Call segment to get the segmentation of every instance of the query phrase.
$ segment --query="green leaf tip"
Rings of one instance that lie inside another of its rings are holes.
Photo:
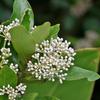
[[[30,31],[31,30],[33,26],[33,22],[32,11],[30,8],[27,8],[24,13],[23,15],[23,19],[21,23],[21,24],[25,26],[26,29]]]
[[[55,24],[57,25],[54,25],[50,27],[49,38],[56,38],[60,29],[60,24]]]
[[[49,22],[45,22],[44,24],[37,26],[36,27],[31,33],[31,36],[36,43],[40,43],[48,37],[49,35],[50,23]]]
[[[34,23],[34,15],[31,7],[27,0],[14,0],[13,8],[13,12],[10,20],[14,20],[16,18],[20,20],[20,24],[21,22],[26,28],[27,29],[31,29],[33,27]],[[28,15],[27,13],[28,11]]]
[[[67,80],[77,80],[86,78],[88,81],[94,81],[100,78],[100,75],[93,71],[88,70],[78,67],[72,67],[69,71],[68,73]]]

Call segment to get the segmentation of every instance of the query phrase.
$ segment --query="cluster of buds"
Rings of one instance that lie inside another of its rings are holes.
[[[19,97],[24,94],[27,86],[21,83],[19,85],[14,88],[8,84],[7,86],[2,86],[4,87],[0,88],[0,95],[8,95],[8,99],[11,100],[16,100],[17,97]]]
[[[71,66],[75,64],[73,63],[75,54],[76,54],[73,48],[69,47],[70,43],[65,40],[65,41],[61,38],[58,37],[55,39],[52,38],[49,42],[48,40],[44,41],[40,44],[36,44],[36,48],[35,52],[32,56],[32,61],[30,60],[27,64],[28,71],[31,72],[31,73],[35,78],[39,80],[44,79],[50,80],[52,81],[56,81],[54,80],[59,79],[60,83],[63,83],[63,80],[65,80],[67,75],[67,72],[70,67]]]
[[[10,33],[9,32],[10,29],[16,26],[20,25],[19,20],[16,18],[15,20],[10,23],[10,24],[6,26],[2,25],[0,25],[0,33],[2,33],[0,36],[4,37],[5,39],[6,42],[8,39],[8,42],[9,40],[8,45],[10,45],[11,37]]]
[[[10,53],[10,48],[6,48],[5,47],[1,48],[0,52],[1,52],[0,56],[0,60],[2,65],[4,64],[8,64],[8,59],[6,59],[12,55],[11,51]]]
[[[9,32],[10,28],[11,30],[12,28],[17,26],[20,25],[19,20],[16,18],[15,20],[10,23],[10,24],[6,26],[4,25],[0,25],[0,34],[1,32],[0,36],[4,38],[4,42],[3,46],[0,51],[0,66],[1,64],[0,68],[4,67],[2,65],[8,64],[9,60],[8,59],[12,54],[10,50],[10,48],[6,48],[6,44],[8,43],[8,45],[10,45],[11,37],[10,33]],[[10,65],[10,67],[16,74],[18,71],[18,64],[15,64],[15,66],[12,62]],[[9,42],[7,42],[7,41],[8,41]]]
[[[18,65],[19,64],[15,64],[15,66],[12,62],[10,65],[10,67],[17,75],[18,70],[19,72]]]
[[[4,28],[4,25],[0,25],[0,33],[2,33]]]
[[[3,48],[5,47],[1,48],[0,53],[0,68],[3,68],[3,65],[7,65],[9,61],[8,59],[12,54],[10,50],[10,48]],[[18,70],[19,72],[18,65],[19,64],[15,64],[11,63],[10,66],[10,67],[17,75]]]

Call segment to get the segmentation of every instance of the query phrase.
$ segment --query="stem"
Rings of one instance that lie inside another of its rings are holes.
[[[4,43],[3,47],[7,46],[6,45],[7,40],[5,40]]]
[[[3,66],[2,61],[2,59],[0,63],[0,68],[3,68],[2,64]]]
[[[1,37],[5,38],[4,35],[2,35],[0,34]]]

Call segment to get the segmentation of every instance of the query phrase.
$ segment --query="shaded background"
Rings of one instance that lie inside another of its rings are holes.
[[[61,29],[59,33],[59,36],[72,42],[73,47],[76,49],[90,47],[100,47],[100,0],[28,0],[30,3],[33,9],[35,16],[35,25],[38,25],[44,23],[45,21],[49,21],[53,24],[51,25],[59,23],[61,24]],[[0,22],[1,22],[7,19],[11,16],[13,1],[14,0],[0,0]],[[99,79],[96,83],[94,91],[92,98],[92,100],[100,100],[100,81]],[[100,74],[100,69],[99,72]]]

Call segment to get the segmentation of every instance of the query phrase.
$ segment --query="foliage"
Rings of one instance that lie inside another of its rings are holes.
[[[93,90],[94,81],[100,78],[100,76],[96,73],[98,68],[99,61],[100,55],[100,50],[96,48],[94,49],[88,49],[76,50],[77,55],[75,57],[75,62],[74,60],[75,65],[74,65],[70,68],[68,72],[68,77],[67,75],[66,79],[63,84],[61,84],[57,82],[50,82],[46,80],[39,80],[32,79],[31,75],[26,71],[26,64],[30,57],[35,51],[35,45],[40,43],[44,40],[50,39],[52,38],[56,38],[59,31],[59,24],[52,26],[51,26],[50,22],[47,22],[43,24],[38,26],[32,30],[34,23],[33,19],[34,17],[32,10],[27,0],[15,0],[13,8],[13,13],[11,17],[7,23],[5,21],[5,24],[7,24],[16,18],[18,18],[20,22],[21,25],[16,26],[10,29],[9,32],[11,36],[11,47],[14,53],[12,54],[14,55],[13,59],[18,62],[20,71],[17,76],[12,70],[11,70],[9,66],[4,66],[4,67],[0,69],[0,88],[4,85],[10,84],[11,85],[14,87],[21,82],[25,83],[27,86],[27,88],[24,95],[23,95],[22,99],[25,100],[29,99],[30,100],[67,100],[65,99],[71,100],[75,100],[73,99],[80,100],[89,100],[91,97],[91,93]],[[0,100],[7,100],[7,98],[2,96],[0,96]],[[22,100],[20,99],[18,98],[18,100]],[[17,56],[15,55],[16,53],[17,55]]]

